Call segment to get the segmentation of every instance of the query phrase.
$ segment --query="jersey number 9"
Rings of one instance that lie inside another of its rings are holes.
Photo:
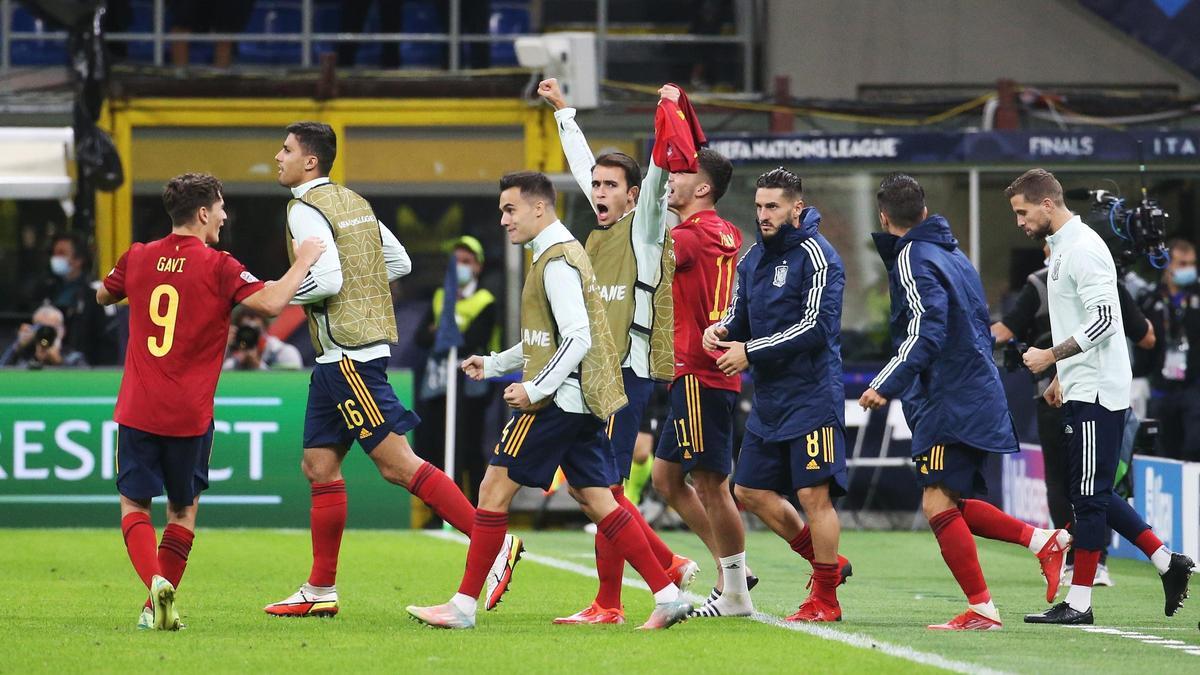
[[[154,288],[151,294],[149,304],[149,311],[151,322],[164,329],[161,339],[154,336],[147,336],[147,345],[151,354],[156,357],[163,357],[172,349],[179,302],[178,290],[170,284],[161,284]],[[166,300],[165,310],[161,310],[164,296]]]

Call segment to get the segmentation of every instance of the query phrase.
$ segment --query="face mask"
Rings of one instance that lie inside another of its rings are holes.
[[[70,260],[65,256],[52,256],[50,259],[50,268],[53,274],[60,277],[64,277],[70,272]]]
[[[1182,286],[1191,285],[1197,281],[1197,267],[1183,267],[1175,269],[1172,273],[1172,277],[1175,285]]]
[[[458,263],[456,266],[456,275],[459,286],[464,286],[471,282],[474,276],[472,268],[468,265]]]

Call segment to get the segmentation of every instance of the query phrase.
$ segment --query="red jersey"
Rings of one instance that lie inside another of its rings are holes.
[[[675,379],[691,373],[706,387],[740,392],[740,376],[727,377],[716,367],[716,360],[722,353],[703,350],[702,343],[703,330],[721,319],[730,303],[735,282],[737,258],[742,242],[742,235],[738,228],[718,216],[715,210],[706,210],[693,215],[672,230],[676,267],[672,285],[675,325],[674,333]]]
[[[213,417],[214,394],[227,345],[231,311],[235,305],[265,286],[228,253],[210,248],[198,237],[173,234],[157,241],[135,244],[124,254],[103,282],[108,292],[117,297],[128,297],[130,314],[125,368],[114,414],[116,422],[148,433],[177,437],[197,436],[206,433]]]

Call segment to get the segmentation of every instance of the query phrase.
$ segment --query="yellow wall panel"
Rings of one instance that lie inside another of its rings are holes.
[[[355,139],[352,129],[349,135],[346,172],[348,182],[405,182],[414,183],[475,182],[496,182],[505,173],[525,168],[524,144],[521,138],[479,139],[391,139],[387,138]]]
[[[355,140],[352,132],[339,149],[339,163],[345,155],[344,170],[346,183],[388,183],[493,182],[506,172],[523,168],[523,141],[518,138],[509,139],[431,140],[404,138],[363,138]],[[163,182],[185,171],[213,173],[227,183],[275,183],[276,167],[273,158],[278,149],[278,140],[233,137],[220,141],[220,152],[204,152],[197,149],[211,146],[213,139],[203,136],[191,136],[183,129],[177,138],[134,136],[132,165],[136,182]]]

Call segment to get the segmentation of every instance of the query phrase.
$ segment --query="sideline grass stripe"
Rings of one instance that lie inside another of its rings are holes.
[[[864,649],[875,650],[888,655],[918,664],[945,669],[953,672],[976,675],[1005,675],[1005,671],[998,671],[973,664],[949,659],[937,654],[922,652],[908,647],[890,644],[862,634],[848,633],[822,626],[787,622],[778,617],[757,611],[750,619],[757,622],[783,629],[798,632]],[[598,580],[594,566],[587,566],[526,551],[521,558],[554,568]],[[459,532],[421,531],[427,536],[468,544],[470,540]],[[648,591],[648,586],[640,579],[623,577],[623,585]],[[686,593],[687,598],[694,603],[701,602],[705,599],[692,593]]]
[[[116,494],[106,495],[0,495],[0,504],[114,504],[120,502],[120,496]],[[205,495],[201,500],[204,505],[277,505],[282,503],[282,497],[278,495]],[[153,501],[160,504],[164,497],[156,497]]]

